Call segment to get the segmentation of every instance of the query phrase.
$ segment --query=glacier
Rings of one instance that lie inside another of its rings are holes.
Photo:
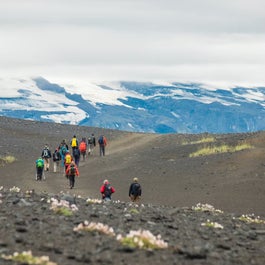
[[[158,133],[231,133],[252,132],[265,130],[265,87],[252,87],[212,88],[206,87],[202,84],[192,83],[166,83],[160,84],[149,82],[141,82],[123,81],[93,84],[88,82],[82,86],[78,85],[55,83],[42,77],[20,78],[0,79],[1,94],[0,99],[0,115],[17,118],[77,125],[121,130],[135,132]]]

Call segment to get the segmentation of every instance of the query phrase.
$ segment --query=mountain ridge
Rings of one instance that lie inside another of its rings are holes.
[[[87,87],[71,87],[50,82],[42,77],[37,77],[32,79],[22,81],[16,80],[17,89],[13,86],[15,96],[5,97],[4,92],[0,100],[1,104],[0,115],[18,118],[78,125],[107,128],[135,132],[166,133],[234,133],[259,131],[265,129],[265,87],[249,88],[236,87],[231,89],[205,89],[201,84],[193,84],[173,83],[169,85],[159,85],[151,83],[131,82],[122,81],[114,84],[99,84],[91,87],[88,83]],[[4,90],[5,83],[0,83],[0,88]]]

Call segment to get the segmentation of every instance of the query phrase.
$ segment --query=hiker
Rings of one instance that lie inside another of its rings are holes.
[[[74,160],[77,167],[79,166],[80,157],[81,153],[79,149],[80,148],[74,148],[73,153]]]
[[[138,178],[134,178],[133,181],[130,186],[129,191],[129,197],[130,197],[132,202],[139,202],[141,195],[142,191],[141,186],[138,181]]]
[[[64,169],[65,173],[68,167],[71,163],[73,161],[73,157],[71,155],[69,151],[67,151],[65,156],[64,163]],[[65,174],[66,176],[68,175],[66,174]]]
[[[98,140],[99,148],[100,156],[105,156],[105,148],[107,144],[107,141],[105,136],[103,135],[101,135]]]
[[[108,180],[106,180],[108,179],[104,180],[103,184],[100,189],[100,193],[102,194],[102,200],[106,201],[110,201],[111,200],[111,196],[115,191],[115,190],[110,184]]]
[[[61,157],[62,164],[61,162],[62,167],[64,167],[64,164],[65,156],[68,150],[68,146],[65,141],[66,140],[63,140],[60,145],[59,148],[59,150]]]
[[[42,151],[41,157],[44,159],[44,171],[49,171],[49,164],[51,156],[51,153],[47,144],[46,144],[43,150]]]
[[[96,145],[96,139],[93,133],[92,132],[91,136],[88,137],[88,153],[89,155],[92,154],[93,150]]]
[[[52,156],[53,157],[54,173],[58,172],[57,171],[57,168],[60,173],[60,166],[59,164],[61,159],[61,155],[59,151],[59,148],[56,148]]]
[[[80,143],[79,148],[81,155],[83,159],[83,161],[85,161],[86,155],[87,146],[86,142],[86,138],[82,138],[82,141]]]
[[[74,151],[74,149],[77,149],[79,144],[78,145],[78,141],[75,134],[72,139],[70,145],[71,143],[72,151],[72,155]]]
[[[92,142],[92,147],[93,149],[96,145],[96,138],[94,134],[94,133],[91,134]]]
[[[79,178],[79,173],[78,168],[75,164],[73,160],[67,168],[66,171],[66,175],[68,176],[70,189],[74,188],[75,182],[75,176],[78,176]]]
[[[45,179],[44,172],[43,174],[44,166],[44,159],[43,161],[42,157],[40,157],[35,161],[36,169],[36,180],[39,181],[37,180],[41,181],[43,177],[44,180]]]
[[[63,139],[61,143],[61,145],[66,147],[67,150],[69,150],[69,148],[67,144],[65,139]]]

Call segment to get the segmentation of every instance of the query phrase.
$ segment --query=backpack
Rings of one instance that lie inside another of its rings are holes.
[[[104,136],[100,136],[99,140],[98,141],[99,144],[102,145],[104,144]]]
[[[136,196],[140,195],[141,191],[141,187],[139,183],[134,183],[132,187],[132,193],[135,197]]]
[[[79,147],[80,151],[81,152],[85,152],[86,150],[86,143],[85,142],[81,142]]]
[[[109,197],[110,198],[112,193],[111,189],[111,185],[110,184],[106,184],[105,186],[104,193],[105,197]]]
[[[76,174],[76,170],[74,165],[72,165],[70,166],[69,175],[74,176]]]
[[[43,152],[43,157],[48,158],[49,156],[49,154],[48,149],[44,149]]]
[[[60,155],[58,151],[55,151],[53,154],[53,160],[56,161],[60,160]]]
[[[62,155],[65,155],[67,151],[67,149],[64,145],[63,147],[62,145],[61,150]]]
[[[72,139],[71,146],[73,147],[77,147],[77,139],[75,137]]]
[[[92,140],[90,136],[88,139],[88,143],[91,144],[94,142]]]
[[[71,156],[72,155],[68,154],[65,156],[65,164],[70,164],[72,160]]]
[[[44,164],[43,165],[43,160],[40,159],[36,161],[36,164],[38,168],[42,168]]]

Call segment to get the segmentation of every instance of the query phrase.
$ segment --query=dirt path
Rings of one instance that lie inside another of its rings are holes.
[[[17,161],[12,167],[20,169],[18,174],[14,174],[12,170],[9,172],[7,177],[10,181],[1,182],[7,187],[17,186],[24,190],[29,190],[33,189],[38,192],[60,193],[61,192],[79,195],[83,197],[89,197],[90,193],[93,196],[99,197],[98,189],[101,184],[102,176],[107,176],[111,170],[112,171],[119,170],[121,159],[119,158],[128,156],[128,153],[133,154],[137,152],[141,146],[144,146],[158,138],[158,135],[150,134],[129,134],[109,142],[106,148],[106,157],[100,157],[98,147],[95,148],[92,156],[88,156],[85,162],[81,159],[79,167],[80,173],[80,178],[76,178],[76,189],[72,190],[69,189],[68,181],[65,177],[61,168],[59,173],[53,173],[53,162],[50,162],[50,171],[44,172],[45,176],[45,181],[40,182],[35,180],[35,169],[34,165],[35,157],[31,157],[31,165],[27,162]],[[93,181],[93,179],[99,179],[100,176],[100,181]]]

